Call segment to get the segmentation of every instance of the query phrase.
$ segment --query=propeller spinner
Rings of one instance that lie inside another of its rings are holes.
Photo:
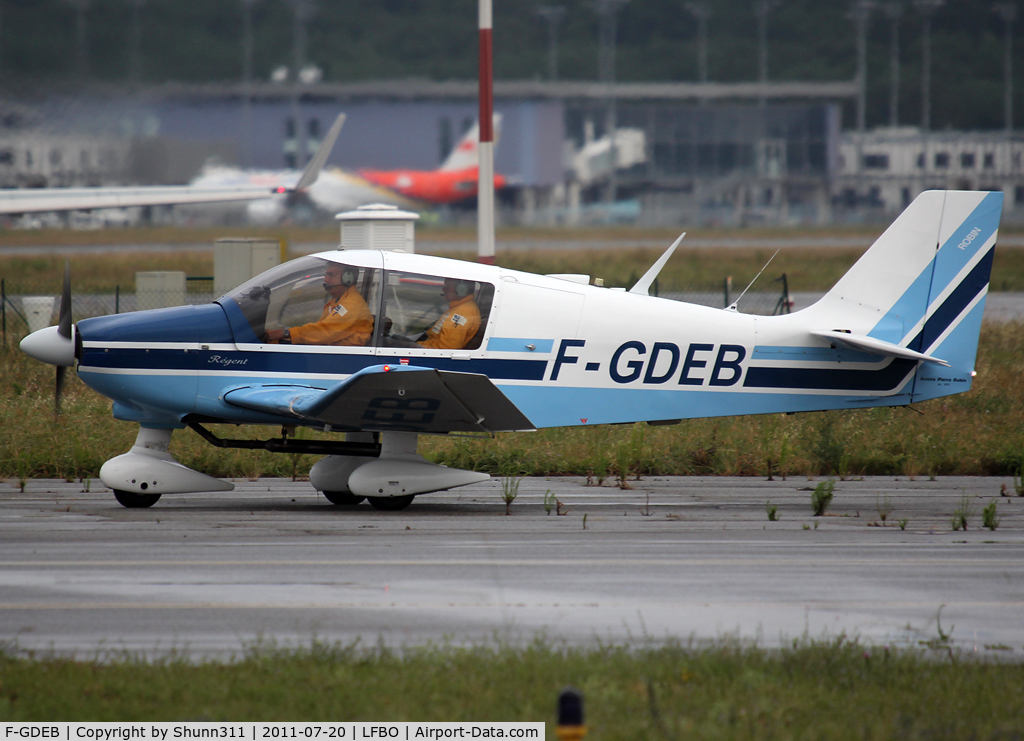
[[[47,327],[25,337],[20,344],[21,350],[33,358],[56,366],[55,393],[55,411],[60,413],[60,401],[67,367],[75,365],[75,328],[72,322],[72,304],[70,284],[70,268],[66,262],[58,325]]]

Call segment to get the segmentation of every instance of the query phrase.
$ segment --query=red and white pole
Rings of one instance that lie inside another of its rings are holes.
[[[495,216],[494,161],[493,92],[492,0],[479,0],[479,126],[478,213],[478,261],[487,264],[495,264]]]

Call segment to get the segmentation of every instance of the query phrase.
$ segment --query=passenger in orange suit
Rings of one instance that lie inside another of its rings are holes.
[[[442,295],[449,303],[449,308],[427,332],[427,338],[419,342],[420,347],[435,349],[460,349],[465,347],[475,335],[481,324],[481,314],[475,301],[472,282],[451,278],[445,278]]]

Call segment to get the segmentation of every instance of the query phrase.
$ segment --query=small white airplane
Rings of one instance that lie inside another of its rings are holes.
[[[501,431],[631,422],[666,424],[689,418],[906,405],[970,390],[1003,198],[1002,192],[927,191],[920,195],[818,304],[782,316],[755,316],[649,296],[650,287],[682,236],[629,291],[591,286],[586,275],[543,276],[492,266],[406,253],[339,249],[300,258],[271,269],[211,304],[71,321],[71,296],[67,274],[58,325],[35,332],[20,344],[29,355],[62,368],[76,366],[84,383],[113,400],[114,417],[141,425],[134,447],[103,465],[100,477],[125,507],[150,507],[164,494],[232,489],[232,484],[186,468],[166,452],[173,430],[189,426],[214,445],[327,455],[310,470],[311,484],[335,504],[354,505],[366,498],[379,510],[402,509],[417,495],[485,480],[488,475],[431,464],[416,453],[418,434],[491,434]],[[282,437],[269,440],[223,440],[206,429],[208,422],[280,426]],[[296,426],[346,433],[344,441],[296,440]]]
[[[104,209],[117,209],[138,206],[201,204],[261,200],[273,197],[283,200],[309,188],[316,182],[345,121],[345,115],[341,114],[335,120],[317,151],[301,173],[293,173],[287,178],[263,179],[251,182],[206,182],[183,186],[150,186],[0,189],[0,214],[20,214],[61,211]]]
[[[293,170],[245,170],[230,166],[213,165],[205,167],[189,187],[205,191],[214,190],[238,189],[247,192],[255,189],[261,195],[245,204],[245,215],[249,223],[267,225],[281,223],[288,214],[292,199],[298,190],[295,186],[301,178],[301,173]],[[347,211],[369,203],[384,203],[408,209],[416,206],[412,201],[386,188],[372,183],[358,175],[335,167],[329,167],[322,170],[319,177],[304,191],[310,202],[318,208],[333,213]]]
[[[350,210],[369,203],[383,203],[407,209],[415,209],[424,204],[442,205],[476,197],[478,183],[479,123],[468,129],[441,165],[436,170],[382,170],[364,169],[354,172],[335,167],[324,168],[318,179],[305,189],[306,195],[316,207],[330,214]],[[246,206],[246,216],[252,224],[280,224],[288,212],[294,184],[300,179],[300,172],[293,170],[252,170],[213,164],[204,168],[201,174],[191,183],[191,187],[204,190],[234,188],[263,188],[264,197],[250,201]],[[494,114],[495,141],[500,136],[501,116]],[[504,187],[507,183],[505,176],[497,175],[496,187]],[[288,193],[274,193],[274,188],[282,184],[290,188]]]

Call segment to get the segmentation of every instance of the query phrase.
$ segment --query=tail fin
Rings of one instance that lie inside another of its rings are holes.
[[[821,311],[821,320],[831,325],[820,329],[834,335],[833,329],[848,334],[853,345],[859,340],[865,348],[870,342],[894,346],[892,355],[899,356],[898,348],[947,362],[948,369],[935,361],[919,365],[910,391],[913,402],[960,392],[970,387],[1003,200],[1001,192],[927,191],[918,196],[813,310]]]
[[[455,171],[479,166],[479,121],[467,131],[453,149],[447,158],[438,169],[442,171]],[[496,144],[499,138],[501,126],[501,114],[495,113],[493,119],[494,138]]]

